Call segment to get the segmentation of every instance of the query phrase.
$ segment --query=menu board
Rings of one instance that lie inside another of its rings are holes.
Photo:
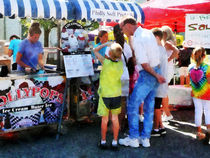
[[[67,78],[82,77],[86,76],[90,76],[94,75],[92,59],[91,54],[79,54],[75,55],[65,55],[64,57],[64,61],[66,76]]]

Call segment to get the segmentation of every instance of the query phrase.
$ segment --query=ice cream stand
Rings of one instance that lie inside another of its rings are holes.
[[[61,114],[64,95],[64,89],[66,81],[65,74],[61,72],[52,70],[48,70],[44,73],[38,70],[38,73],[32,73],[28,74],[23,72],[12,71],[8,73],[5,77],[0,77],[0,133],[12,132],[39,126],[57,123],[59,119]],[[34,19],[47,19],[54,18],[59,20],[64,19],[74,19],[73,15],[73,7],[69,1],[59,0],[32,1],[28,0],[23,1],[17,0],[0,0],[0,18],[4,17],[19,18],[24,18],[28,17]],[[6,58],[5,56],[2,58]]]

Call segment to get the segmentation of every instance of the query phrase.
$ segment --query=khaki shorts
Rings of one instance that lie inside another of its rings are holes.
[[[104,103],[103,99],[101,98],[103,97],[99,97],[99,103],[97,113],[99,116],[108,116],[109,115],[109,111],[111,111],[112,114],[117,115],[121,113],[121,105],[119,108],[113,109],[108,109]]]

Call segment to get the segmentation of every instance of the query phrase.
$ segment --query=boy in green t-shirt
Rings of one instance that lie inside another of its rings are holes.
[[[98,51],[102,48],[108,45],[109,45],[109,43],[105,43],[93,50],[95,55],[102,64],[102,69],[100,75],[99,88],[98,92],[100,97],[99,100],[98,110],[97,112],[99,116],[102,116],[101,127],[101,140],[99,144],[99,148],[106,149],[107,147],[106,138],[107,126],[109,119],[109,112],[111,111],[112,115],[111,119],[113,126],[113,139],[111,147],[114,149],[118,149],[117,138],[118,140],[119,126],[118,115],[121,111],[121,104],[120,106],[121,98],[121,78],[123,71],[123,64],[121,60],[122,48],[118,43],[113,43],[110,47],[109,56],[111,57],[107,58],[103,57]]]

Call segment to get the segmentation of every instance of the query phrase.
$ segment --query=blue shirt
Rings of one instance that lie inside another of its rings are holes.
[[[16,60],[16,56],[19,49],[19,45],[21,42],[21,40],[19,39],[14,39],[10,41],[9,49],[13,51],[13,61],[15,64]]]
[[[107,46],[104,47],[99,50],[99,52],[103,57],[105,57],[105,54]],[[93,47],[95,48],[99,46],[103,44],[100,42]],[[94,59],[95,57],[95,55],[93,54]]]
[[[36,43],[32,43],[27,39],[23,40],[20,44],[19,51],[22,55],[21,61],[28,65],[32,68],[36,69],[37,67],[38,62],[38,58],[39,54],[43,53],[43,48],[41,42],[37,41]],[[25,69],[19,65],[18,66],[18,70],[24,71],[23,70]]]
[[[99,50],[99,52],[103,57],[105,57],[106,50],[107,46],[104,47]],[[103,44],[100,42],[93,47],[95,48],[99,46]],[[93,59],[96,59],[95,55],[96,54],[92,53]],[[98,65],[101,65],[100,61]]]

